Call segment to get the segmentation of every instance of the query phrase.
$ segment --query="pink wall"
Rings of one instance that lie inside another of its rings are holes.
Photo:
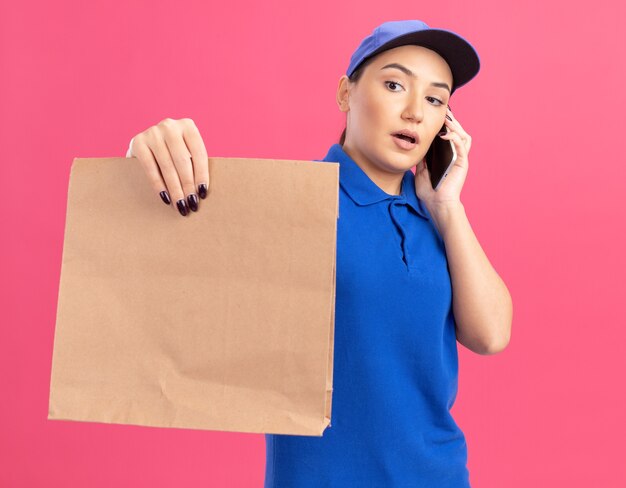
[[[265,449],[262,435],[152,428],[47,420],[49,383],[69,171],[73,157],[124,156],[130,137],[165,118],[193,117],[202,133],[210,156],[319,159],[339,136],[345,120],[335,104],[335,89],[359,40],[385,19],[421,18],[432,26],[454,29],[473,43],[481,55],[482,69],[477,78],[452,96],[453,112],[473,138],[469,174],[461,197],[473,227],[489,258],[508,286],[514,301],[513,337],[507,350],[496,356],[479,356],[460,346],[460,390],[453,412],[467,437],[473,487],[626,487],[626,388],[626,324],[617,297],[623,298],[625,267],[625,200],[624,121],[626,70],[623,60],[625,9],[623,2],[527,1],[511,5],[498,1],[400,2],[248,2],[248,6],[230,2],[26,2],[0,2],[0,177],[2,195],[0,369],[0,487],[215,486],[240,487],[262,486]]]

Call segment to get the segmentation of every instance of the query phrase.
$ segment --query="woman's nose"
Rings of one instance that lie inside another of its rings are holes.
[[[405,116],[413,120],[421,121],[423,117],[423,108],[422,103],[418,100],[410,100],[405,110]]]

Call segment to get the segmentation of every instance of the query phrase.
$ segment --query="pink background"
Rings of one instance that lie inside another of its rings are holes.
[[[359,41],[382,21],[415,18],[458,32],[475,45],[482,59],[482,71],[451,98],[455,115],[473,139],[469,173],[462,196],[471,224],[490,260],[509,287],[515,306],[510,347],[497,356],[479,356],[460,346],[460,391],[452,412],[467,436],[472,487],[626,487],[626,388],[626,324],[623,313],[625,259],[624,111],[626,74],[623,59],[625,2],[529,1],[506,5],[499,1],[397,2],[210,2],[27,2],[0,2],[0,177],[2,192],[0,386],[0,487],[262,486],[265,453],[262,435],[47,420],[50,373],[70,165],[74,157],[124,156],[132,136],[166,117],[195,119],[211,156],[320,159],[339,137],[346,117],[335,106],[336,85]]]

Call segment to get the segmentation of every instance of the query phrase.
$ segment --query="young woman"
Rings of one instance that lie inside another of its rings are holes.
[[[448,106],[452,93],[479,73],[479,58],[471,44],[453,32],[431,28],[419,20],[385,22],[374,30],[353,53],[346,75],[340,77],[336,100],[341,111],[346,112],[347,124],[338,144],[332,145],[323,161],[340,163],[340,217],[337,230],[335,338],[332,421],[321,437],[266,434],[266,488],[381,487],[411,487],[464,488],[470,486],[465,437],[449,412],[456,398],[458,382],[457,340],[478,354],[492,354],[503,350],[509,342],[512,318],[512,302],[509,292],[483,252],[469,224],[459,196],[468,171],[471,139]],[[132,138],[127,156],[136,156],[147,171],[155,190],[168,205],[173,197],[182,216],[199,207],[196,190],[205,199],[209,180],[206,149],[192,120],[165,120]],[[423,157],[436,136],[453,142],[458,158],[441,187],[434,192]],[[447,134],[438,134],[445,122]]]

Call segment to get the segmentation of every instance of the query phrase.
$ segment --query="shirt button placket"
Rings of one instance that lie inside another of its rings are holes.
[[[407,250],[407,243],[406,234],[405,230],[401,224],[396,212],[403,211],[397,207],[407,205],[398,199],[395,199],[390,202],[388,209],[392,220],[395,226],[398,230],[401,236],[401,244],[402,258],[405,265],[408,270],[409,264],[409,258]]]

